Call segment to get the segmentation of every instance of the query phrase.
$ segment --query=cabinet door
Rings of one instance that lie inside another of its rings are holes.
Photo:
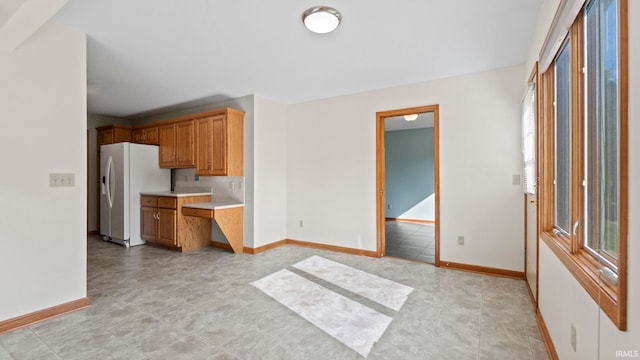
[[[227,153],[226,160],[226,176],[243,176],[244,166],[244,114],[230,110],[226,117],[226,149]]]
[[[158,220],[156,219],[157,209],[156,207],[142,207],[141,210],[141,227],[140,225],[141,237],[142,239],[148,241],[156,241]]]
[[[196,174],[204,176],[211,174],[211,142],[212,138],[211,127],[211,118],[204,118],[196,120]]]
[[[113,129],[109,129],[107,130],[103,130],[98,132],[98,139],[97,137],[98,146],[103,145],[109,144],[113,144],[114,142],[114,131]]]
[[[227,174],[227,128],[226,118],[222,116],[212,118],[211,123],[212,138],[211,155],[211,175],[223,176]]]
[[[155,127],[140,129],[133,130],[132,135],[133,143],[159,145],[159,133],[158,128],[156,125]]]
[[[159,130],[157,126],[153,127],[144,129],[144,135],[145,143],[148,144],[158,145],[159,143]]]
[[[134,130],[132,134],[133,140],[134,143],[143,144],[145,143],[144,136],[144,129],[136,129],[138,130]]]
[[[115,128],[114,130],[113,141],[114,143],[127,142],[131,142],[132,140],[132,132],[130,128],[122,129],[124,128]]]
[[[177,246],[177,210],[160,208],[158,210],[158,216],[159,220],[158,225],[157,242],[166,245],[173,246]]]
[[[179,167],[195,167],[195,129],[194,120],[180,122],[175,124],[176,128],[176,165]]]
[[[159,141],[160,145],[159,154],[160,159],[159,160],[160,167],[165,168],[171,168],[175,166],[176,152],[176,143],[175,128],[175,124],[171,124],[169,125],[163,125],[158,128],[159,132]]]

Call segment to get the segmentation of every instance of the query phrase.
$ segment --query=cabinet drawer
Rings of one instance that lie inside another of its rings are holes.
[[[157,197],[157,205],[159,208],[163,208],[176,209],[177,207],[177,198],[171,197]]]
[[[146,207],[156,207],[158,204],[157,197],[153,196],[142,196],[141,199],[141,206]]]
[[[200,209],[184,207],[182,209],[182,214],[185,216],[192,216],[213,219],[214,215],[214,210],[210,209]]]

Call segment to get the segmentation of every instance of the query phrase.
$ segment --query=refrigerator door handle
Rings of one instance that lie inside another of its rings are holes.
[[[110,155],[107,163],[106,182],[106,190],[107,194],[106,195],[109,206],[109,208],[113,208],[114,195],[111,188],[112,184],[112,175],[116,175],[114,173],[113,159]]]

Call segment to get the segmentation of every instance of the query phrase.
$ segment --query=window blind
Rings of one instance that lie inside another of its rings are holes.
[[[536,190],[536,146],[535,142],[536,138],[535,130],[536,118],[536,100],[535,96],[536,90],[536,83],[530,83],[527,88],[522,105],[522,142],[523,164],[523,185],[525,193],[535,194]]]

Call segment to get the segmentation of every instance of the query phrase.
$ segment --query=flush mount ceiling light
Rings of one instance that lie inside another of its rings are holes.
[[[340,23],[342,16],[340,12],[333,8],[325,6],[316,6],[306,10],[302,16],[302,20],[306,28],[315,33],[323,34],[328,33],[336,29]]]
[[[411,114],[409,115],[404,115],[404,119],[407,121],[414,121],[418,118],[418,114]]]

